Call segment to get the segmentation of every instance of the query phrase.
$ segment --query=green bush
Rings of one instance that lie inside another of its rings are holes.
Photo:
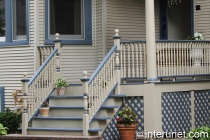
[[[14,113],[7,108],[5,112],[0,113],[0,121],[3,126],[8,128],[10,130],[6,131],[9,133],[7,134],[13,134],[17,132],[18,126],[19,128],[22,121],[22,114],[18,114]]]
[[[7,127],[3,127],[3,126],[0,122],[0,135],[7,135],[8,128]]]
[[[198,140],[210,140],[210,127],[206,126],[201,126],[203,127],[199,127],[195,129],[191,130],[190,131],[186,133],[186,137],[189,139]]]

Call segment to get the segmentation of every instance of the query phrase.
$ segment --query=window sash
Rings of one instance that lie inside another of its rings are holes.
[[[81,34],[79,35],[71,35],[69,34],[65,35],[58,32],[60,35],[60,39],[67,40],[71,40],[84,39],[84,0],[80,0],[81,2],[81,21],[80,19],[81,23],[81,28],[80,26],[81,30]],[[49,0],[48,5],[49,8],[48,9],[49,16],[48,17],[48,22],[49,20],[48,25],[48,33],[49,39],[55,39],[55,34],[50,34],[51,30],[50,32],[50,20],[51,22],[50,16],[51,18],[50,13],[51,15],[50,10],[50,0]]]

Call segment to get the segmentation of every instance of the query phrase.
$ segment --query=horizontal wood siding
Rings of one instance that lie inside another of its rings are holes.
[[[39,0],[38,7],[38,30],[39,28],[38,33],[39,33],[38,36],[38,42],[39,44],[37,45],[44,45],[45,36],[43,35],[45,35],[44,31],[45,27],[44,24],[45,23],[44,19],[45,21],[44,12],[45,14],[44,9],[44,0]]]
[[[145,16],[145,2],[141,0],[128,0],[130,1],[124,0],[107,0],[107,45],[108,49],[107,50],[108,52],[113,45],[113,41],[112,36],[114,35],[114,31],[115,29],[119,29],[120,33],[119,34],[122,38],[122,40],[145,40],[146,38]],[[156,38],[159,39],[159,0],[155,0],[155,14],[156,34]]]
[[[93,46],[89,45],[65,45],[62,49],[62,68],[63,76],[67,81],[68,83],[75,84],[81,84],[80,78],[84,77],[83,76],[83,71],[87,71],[89,76],[92,74],[96,67],[95,66],[95,49]]]
[[[34,51],[33,47],[1,47],[0,50],[0,85],[1,87],[5,87],[5,107],[8,107],[12,109],[14,108],[14,101],[11,93],[16,89],[21,89],[22,85],[21,81],[20,81],[23,77],[23,73],[26,72],[28,73],[28,78],[30,78],[34,73],[34,55],[33,51]]]
[[[182,1],[181,5],[168,7],[168,39],[171,40],[183,40],[188,36],[190,35],[191,26],[191,22],[190,15],[191,17],[190,1]]]
[[[195,31],[199,31],[200,32],[203,34],[204,40],[210,40],[210,1],[208,0],[194,0],[194,27]],[[202,10],[196,10],[196,5],[200,5],[201,9]]]
[[[95,46],[96,48],[96,63],[97,65],[100,64],[101,60],[102,62],[103,56],[103,50],[102,46],[103,48],[102,39],[103,41],[102,36],[102,0],[96,0],[96,40],[97,38]]]

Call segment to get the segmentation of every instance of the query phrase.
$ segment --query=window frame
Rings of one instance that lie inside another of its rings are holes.
[[[29,12],[28,14],[28,0],[26,0],[26,39],[22,40],[13,40],[13,5],[12,1],[14,0],[5,0],[5,31],[6,29],[5,41],[0,42],[0,46],[10,46],[25,45],[29,45],[29,23],[28,18],[29,20],[28,16]]]
[[[91,10],[92,4],[91,0],[82,0],[83,4],[83,8],[85,8],[81,11],[83,11],[83,34],[84,38],[82,39],[71,39],[67,40],[60,38],[62,40],[61,44],[75,44],[87,45],[92,44],[92,12]],[[51,0],[45,0],[45,44],[54,44],[54,40],[52,39],[50,39],[49,18],[50,14],[49,7],[49,1]]]

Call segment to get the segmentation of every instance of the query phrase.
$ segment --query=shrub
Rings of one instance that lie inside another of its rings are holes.
[[[7,127],[3,127],[3,126],[0,122],[0,135],[7,135],[7,132],[8,128]]]
[[[189,139],[198,140],[210,140],[210,127],[206,126],[201,126],[203,127],[199,127],[195,129],[191,130],[190,131],[186,133],[186,137]]]
[[[7,108],[5,112],[0,113],[0,121],[3,126],[8,128],[10,130],[6,131],[8,132],[8,134],[16,133],[18,128],[18,126],[19,128],[22,121],[22,114],[17,114],[11,111]]]

